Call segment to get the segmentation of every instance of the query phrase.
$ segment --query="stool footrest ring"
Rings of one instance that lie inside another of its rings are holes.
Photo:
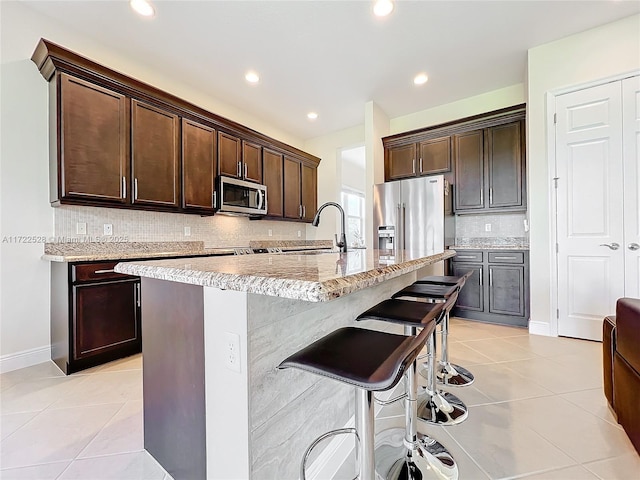
[[[303,459],[301,464],[300,477],[301,480],[306,480],[306,463],[311,452],[319,443],[328,438],[336,435],[343,434],[355,434],[357,440],[360,441],[356,428],[342,428],[340,429],[332,430],[324,433],[315,439],[309,446],[306,450],[303,456]],[[355,480],[359,477],[357,476],[352,480]]]
[[[388,400],[381,400],[374,396],[374,401],[375,399],[376,404],[383,406],[389,405],[394,403],[400,400],[407,398],[407,393],[403,393],[403,394]]]

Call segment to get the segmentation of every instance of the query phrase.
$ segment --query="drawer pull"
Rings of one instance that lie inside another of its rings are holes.
[[[515,260],[518,258],[511,256],[495,256],[494,258],[497,260]]]
[[[115,273],[114,269],[105,269],[101,270],[97,270],[93,272],[96,274],[102,274],[111,273]]]
[[[477,257],[470,255],[458,255],[457,258],[460,259],[474,259]]]

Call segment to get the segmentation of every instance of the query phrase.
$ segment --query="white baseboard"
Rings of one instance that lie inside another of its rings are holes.
[[[50,345],[45,346],[1,356],[0,359],[0,373],[4,373],[23,368],[50,361],[51,356]]]
[[[529,333],[531,334],[547,336],[552,336],[551,331],[550,324],[546,322],[529,321]]]

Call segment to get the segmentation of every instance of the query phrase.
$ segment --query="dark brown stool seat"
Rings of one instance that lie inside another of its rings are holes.
[[[439,300],[445,300],[459,290],[457,285],[436,284],[427,284],[415,283],[394,294],[391,298],[410,297],[425,298]]]
[[[433,438],[417,432],[417,420],[431,421],[435,417],[439,417],[443,424],[453,417],[457,423],[467,417],[466,406],[463,410],[456,405],[451,409],[446,401],[437,406],[433,401],[433,397],[428,391],[418,396],[417,371],[417,361],[414,361],[405,374],[405,429],[393,428],[379,432],[376,438],[376,473],[385,480],[436,479],[458,479],[458,468],[456,462],[445,447]],[[404,325],[404,334],[409,338],[422,336],[428,331],[427,351],[433,352],[435,341],[435,324],[441,322],[447,308],[456,301],[458,292],[454,291],[445,303],[430,303],[396,299],[385,300],[358,316],[356,320],[377,320]],[[438,406],[446,404],[447,408],[441,410]],[[435,369],[435,359],[432,354],[432,363]]]
[[[416,358],[435,329],[435,320],[427,320],[421,324],[423,328],[419,335],[410,337],[402,335],[351,327],[345,327],[334,331],[288,357],[279,365],[278,369],[295,368],[333,379],[355,387],[356,405],[356,429],[338,429],[318,437],[305,452],[301,467],[300,479],[305,480],[305,464],[312,448],[325,438],[336,433],[349,433],[354,430],[359,440],[358,447],[359,478],[366,480],[373,480],[375,476],[374,439],[374,413],[373,392],[388,390],[396,386],[402,376],[410,367],[415,365]]]
[[[281,363],[278,368],[296,368],[320,375],[370,391],[384,391],[394,387],[398,382],[409,364],[413,362],[426,342],[428,331],[420,338],[352,327],[345,327],[334,331],[290,356]],[[432,332],[436,323],[430,326]]]

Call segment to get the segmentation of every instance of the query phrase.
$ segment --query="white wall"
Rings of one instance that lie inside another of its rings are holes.
[[[305,141],[303,150],[321,158],[322,160],[318,168],[318,206],[329,201],[340,203],[341,178],[340,174],[341,170],[340,164],[341,160],[340,150],[344,148],[358,146],[364,142],[364,131],[363,126],[357,126]],[[331,209],[323,211],[321,222],[317,228],[307,224],[306,233],[306,239],[333,239],[335,234],[340,232],[340,218],[337,209],[329,207]]]
[[[116,52],[96,43],[92,39],[35,12],[19,2],[4,2],[0,3],[0,46],[1,50],[0,97],[2,104],[1,118],[0,199],[0,232],[2,237],[24,236],[49,237],[54,234],[53,208],[49,206],[48,157],[48,86],[30,59],[39,39],[43,37],[116,70],[158,87],[182,98],[298,148],[303,148],[303,141],[246,112],[237,109],[192,88],[176,73],[176,79],[161,75],[144,65],[127,59],[126,52]],[[44,247],[39,238],[32,238],[36,243],[0,243],[1,284],[0,301],[0,357],[2,368],[11,363],[43,361],[49,358],[49,263],[40,260]]]
[[[407,115],[390,119],[390,134],[394,134],[435,125],[515,105],[525,103],[526,95],[524,84],[518,84],[464,99]]]
[[[550,177],[550,166],[547,154],[547,139],[546,96],[548,92],[625,73],[640,68],[640,15],[635,15],[609,24],[531,49],[528,53],[527,131],[528,137],[528,179],[530,231],[531,279],[531,314],[532,330],[541,333],[553,333],[549,323],[552,310],[550,280],[553,270],[551,262],[551,249],[554,242],[551,236]]]

